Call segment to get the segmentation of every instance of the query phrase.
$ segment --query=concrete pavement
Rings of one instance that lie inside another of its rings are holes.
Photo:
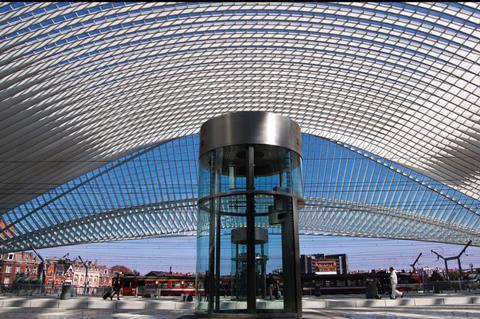
[[[10,297],[0,296],[0,318],[5,319],[13,318],[46,319],[113,318],[117,319],[126,318],[176,318],[193,314],[195,302],[182,302],[179,297],[159,300],[126,297],[119,301],[104,300],[99,297],[78,297],[66,300],[50,297]],[[358,319],[369,318],[480,318],[480,295],[443,295],[426,296],[418,295],[395,300],[385,299],[378,300],[347,296],[303,297],[304,318],[354,318]]]

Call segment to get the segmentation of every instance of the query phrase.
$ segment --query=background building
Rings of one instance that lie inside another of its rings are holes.
[[[332,255],[316,254],[311,255],[300,255],[300,265],[301,273],[308,274],[336,274],[343,275],[348,273],[347,258],[346,254],[336,254]]]
[[[348,273],[348,266],[347,255],[345,254],[329,254],[331,255],[327,255],[324,257],[328,259],[332,259],[336,260],[336,268],[337,274],[343,275]]]
[[[15,280],[16,276],[23,275],[27,278],[33,279],[37,279],[39,277],[37,275],[39,263],[38,257],[34,254],[30,252],[14,252],[10,253],[6,253],[0,254],[0,285],[5,286],[11,287]]]
[[[46,282],[45,283],[47,293],[57,293],[60,289],[64,282],[70,282],[74,287],[76,294],[83,294],[85,289],[85,294],[97,294],[103,291],[104,288],[111,287],[112,281],[112,273],[108,266],[96,264],[98,262],[87,262],[88,274],[86,274],[86,269],[82,262],[78,260],[74,260],[55,258],[49,258],[47,262]]]
[[[54,293],[58,291],[61,287],[64,282],[69,278],[71,282],[72,277],[71,262],[68,260],[57,258],[47,258],[46,261],[47,262],[46,271],[45,287],[47,293]]]
[[[81,294],[84,292],[85,284],[86,282],[86,294],[97,294],[100,290],[103,291],[103,288],[110,287],[111,285],[111,278],[112,278],[110,269],[106,266],[102,265],[99,265],[95,262],[87,262],[88,274],[86,272],[86,268],[80,261],[76,260],[72,265],[73,269],[73,284],[77,291],[77,294]]]

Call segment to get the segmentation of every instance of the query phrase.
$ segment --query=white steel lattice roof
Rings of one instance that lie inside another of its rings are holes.
[[[252,3],[248,2],[202,3],[42,3],[1,3],[0,11],[0,214],[10,214],[18,207],[54,188],[135,151],[173,139],[196,133],[203,122],[217,115],[240,110],[262,110],[280,113],[298,122],[303,132],[335,141],[412,169],[452,188],[475,200],[480,200],[480,85],[480,8],[478,3]]]
[[[38,248],[89,242],[164,236],[193,234],[197,224],[196,206],[198,197],[197,169],[199,139],[198,135],[190,135],[138,151],[121,158],[57,187],[15,208],[2,216],[0,234],[1,243],[4,250],[24,250],[34,246]],[[301,234],[331,234],[338,235],[422,240],[452,243],[465,243],[470,239],[474,245],[480,245],[480,202],[445,185],[392,162],[352,147],[304,133],[303,154],[305,208],[299,212],[299,230]],[[237,197],[225,205],[238,205]]]

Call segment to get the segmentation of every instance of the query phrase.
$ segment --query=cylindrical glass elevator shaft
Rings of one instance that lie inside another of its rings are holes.
[[[298,240],[298,210],[303,195],[300,148],[300,131],[294,122],[275,114],[260,112],[237,112],[213,119],[202,126],[199,177],[199,190],[197,240],[197,296],[196,313],[243,312],[253,314],[272,312],[291,313],[294,317],[301,311]],[[216,134],[232,135],[236,129],[250,131],[239,139],[221,140]],[[284,140],[262,142],[258,134],[283,134]],[[217,140],[213,143],[208,142],[213,126]],[[277,133],[271,129],[276,128],[289,130]],[[268,132],[262,129],[270,123]],[[290,144],[283,141],[289,139]]]

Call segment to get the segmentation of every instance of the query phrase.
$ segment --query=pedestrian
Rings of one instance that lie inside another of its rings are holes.
[[[280,280],[276,280],[274,287],[274,294],[276,299],[278,299],[282,298],[282,296]]]
[[[390,276],[391,292],[390,299],[396,299],[398,294],[402,299],[404,294],[398,290],[397,291],[397,286],[398,282],[397,275],[395,269],[392,267],[389,268],[390,272]]]
[[[274,279],[272,275],[269,275],[266,280],[267,290],[268,295],[269,299],[269,300],[273,300],[274,284]]]
[[[110,294],[110,299],[113,300],[113,296],[115,295],[117,296],[117,300],[120,300],[119,296],[120,294],[121,285],[120,276],[118,273],[117,275],[114,282],[113,287],[113,291],[111,295]]]

